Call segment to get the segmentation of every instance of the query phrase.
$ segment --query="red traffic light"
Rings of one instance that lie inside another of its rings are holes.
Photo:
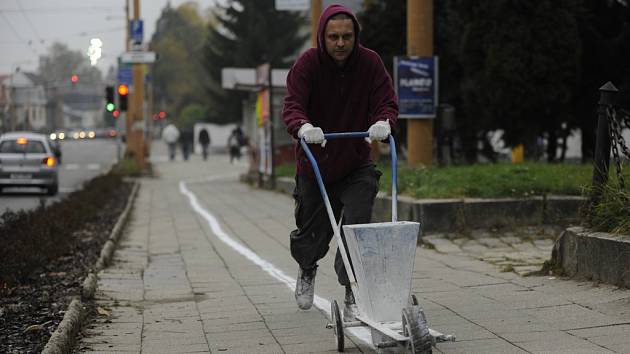
[[[112,114],[114,118],[118,118],[120,114],[120,111],[116,110],[115,109],[112,113]]]
[[[164,119],[166,116],[166,112],[162,111],[159,112],[159,117],[160,119]]]
[[[76,75],[72,75],[71,77],[71,81],[74,85],[75,84],[77,83],[79,78],[78,79],[78,75],[74,74]]]
[[[129,89],[127,85],[125,84],[120,84],[118,87],[118,93],[120,96],[124,96],[128,95],[129,91]]]

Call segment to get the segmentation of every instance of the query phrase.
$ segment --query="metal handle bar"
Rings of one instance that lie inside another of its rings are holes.
[[[324,136],[327,140],[331,140],[341,138],[364,138],[369,137],[369,133],[367,132],[341,132],[339,133],[328,133],[324,134]]]
[[[389,138],[391,157],[392,185],[392,222],[397,222],[397,158],[395,141],[392,135],[390,133]],[[325,202],[329,204],[328,198],[318,166],[318,165],[307,144],[303,138],[301,138],[300,143],[304,150],[313,168],[320,191]],[[325,139],[332,140],[342,138],[362,138],[369,137],[369,132],[343,132],[341,133],[330,133],[324,134]]]

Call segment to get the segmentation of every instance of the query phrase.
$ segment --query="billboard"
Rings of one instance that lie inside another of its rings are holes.
[[[394,83],[398,100],[400,118],[435,118],[438,101],[438,57],[394,57]]]

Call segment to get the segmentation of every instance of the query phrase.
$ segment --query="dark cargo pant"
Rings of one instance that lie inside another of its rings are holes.
[[[290,244],[292,256],[302,268],[310,268],[326,255],[333,233],[323,199],[316,181],[296,175],[296,186],[293,194],[295,201],[295,219],[297,228],[290,233]],[[374,200],[378,191],[378,182],[381,174],[371,162],[357,169],[343,179],[334,183],[326,185],[327,194],[337,223],[343,207],[343,225],[370,223]],[[349,286],[349,280],[338,248],[337,250],[334,267],[340,284]],[[342,232],[342,237],[345,246],[345,239]]]

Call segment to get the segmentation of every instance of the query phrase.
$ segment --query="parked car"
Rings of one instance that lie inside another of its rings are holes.
[[[13,132],[0,135],[0,193],[4,187],[40,187],[46,189],[48,195],[54,195],[58,193],[58,163],[54,151],[51,147],[47,136],[40,134],[29,132]]]

